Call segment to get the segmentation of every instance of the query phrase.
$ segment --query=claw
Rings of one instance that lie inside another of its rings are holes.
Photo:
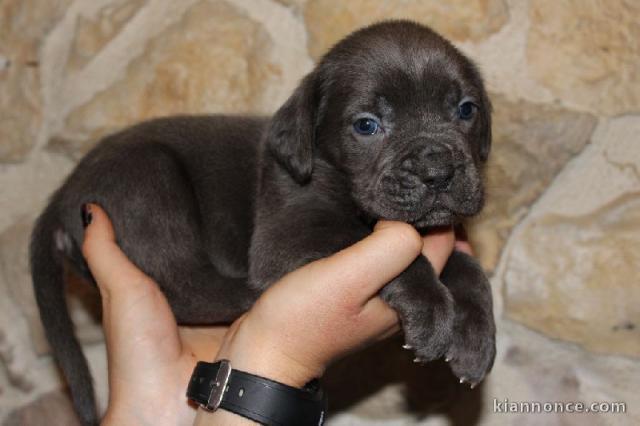
[[[471,383],[470,385],[470,389],[474,389],[477,384],[478,383]]]
[[[418,357],[417,357],[415,358],[414,358],[413,362],[415,363],[419,363],[423,361]]]
[[[408,344],[404,344],[402,347],[403,349],[410,350],[414,348]]]
[[[447,357],[445,357],[444,361],[446,362],[450,362],[451,358]]]
[[[459,379],[459,382],[460,384],[465,383],[465,378],[463,377]]]

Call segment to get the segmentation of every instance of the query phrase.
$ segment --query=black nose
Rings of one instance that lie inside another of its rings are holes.
[[[450,164],[440,168],[429,169],[426,174],[423,175],[422,180],[429,188],[433,190],[444,191],[450,189],[451,182],[455,172],[454,166]]]
[[[454,161],[451,149],[447,146],[441,143],[430,143],[430,144],[422,150],[420,161],[420,176],[423,182],[432,190],[444,191],[449,189],[455,173]]]

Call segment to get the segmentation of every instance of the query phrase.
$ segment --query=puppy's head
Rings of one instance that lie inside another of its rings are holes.
[[[480,171],[489,154],[491,138],[490,105],[480,76],[474,65],[445,39],[426,27],[406,21],[392,21],[369,26],[350,35],[331,49],[273,118],[267,139],[269,149],[299,184],[304,184],[312,177],[314,165],[321,161],[345,178],[354,201],[364,213],[374,219],[382,218],[409,222],[420,228],[454,223],[461,217],[476,214],[483,205],[483,185]]]

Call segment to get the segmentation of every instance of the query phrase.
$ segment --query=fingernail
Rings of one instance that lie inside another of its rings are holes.
[[[81,215],[83,226],[86,228],[92,221],[92,215],[91,210],[89,204],[83,204],[81,208]]]

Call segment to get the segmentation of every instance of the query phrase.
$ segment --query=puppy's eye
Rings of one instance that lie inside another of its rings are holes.
[[[465,120],[470,120],[474,115],[477,108],[477,106],[473,103],[469,101],[468,101],[461,103],[458,108],[458,115],[460,119]]]
[[[380,127],[377,121],[371,118],[361,118],[356,120],[353,126],[357,134],[368,136],[373,135],[377,133]]]

